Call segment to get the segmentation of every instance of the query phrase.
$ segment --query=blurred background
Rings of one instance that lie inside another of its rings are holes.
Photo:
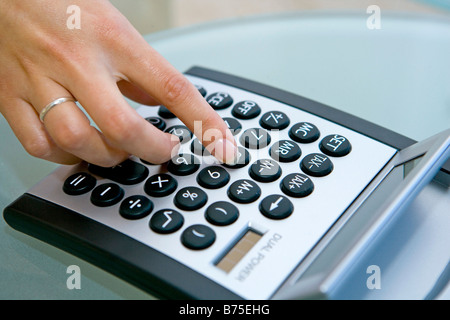
[[[369,5],[378,5],[382,12],[393,11],[397,12],[446,14],[450,16],[450,0],[312,0],[194,0],[132,0],[134,5],[130,5],[130,1],[122,0],[111,0],[111,3],[117,7],[130,21],[141,34],[146,34],[168,29],[192,25],[210,21],[244,17],[253,15],[295,11],[315,10],[342,11],[365,11]]]

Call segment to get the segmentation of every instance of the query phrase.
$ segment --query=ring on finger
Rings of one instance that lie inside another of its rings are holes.
[[[43,121],[44,123],[44,119],[48,112],[54,107],[61,104],[69,101],[74,102],[76,102],[73,98],[69,97],[63,97],[55,100],[46,105],[44,109],[41,111],[39,116],[42,123]]]

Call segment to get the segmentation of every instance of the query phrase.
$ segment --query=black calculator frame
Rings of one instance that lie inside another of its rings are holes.
[[[4,217],[9,226],[72,254],[109,272],[143,290],[161,299],[235,300],[243,298],[195,271],[157,251],[113,229],[71,210],[26,193],[4,209]],[[193,67],[185,73],[235,87],[264,96],[329,120],[399,150],[406,148],[417,142],[414,140],[355,116],[303,97],[256,82],[221,72],[199,67]],[[450,175],[450,160],[440,170]]]

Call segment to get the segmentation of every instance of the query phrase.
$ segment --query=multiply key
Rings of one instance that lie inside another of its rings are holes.
[[[150,177],[145,183],[144,187],[144,191],[149,195],[155,197],[163,197],[168,195],[175,191],[178,185],[177,181],[171,176],[167,174],[161,173],[163,174],[157,174]]]

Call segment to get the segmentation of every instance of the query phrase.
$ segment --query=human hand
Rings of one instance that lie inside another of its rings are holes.
[[[164,105],[194,132],[194,121],[201,121],[202,133],[198,138],[202,141],[203,136],[211,137],[211,141],[203,141],[208,150],[222,162],[232,162],[236,154],[236,143],[225,123],[208,104],[193,85],[150,46],[123,16],[107,0],[26,0],[0,0],[0,111],[27,152],[36,157],[62,164],[74,164],[82,160],[105,167],[116,165],[132,155],[153,163],[161,163],[170,159],[179,146],[178,138],[157,129],[140,116],[126,101],[123,95],[144,105]],[[99,129],[92,126],[89,119],[74,102],[66,102],[52,108],[41,123],[39,115],[47,104],[61,97],[71,97],[80,103]],[[71,29],[67,27],[67,7],[74,4],[81,9],[81,29]]]

